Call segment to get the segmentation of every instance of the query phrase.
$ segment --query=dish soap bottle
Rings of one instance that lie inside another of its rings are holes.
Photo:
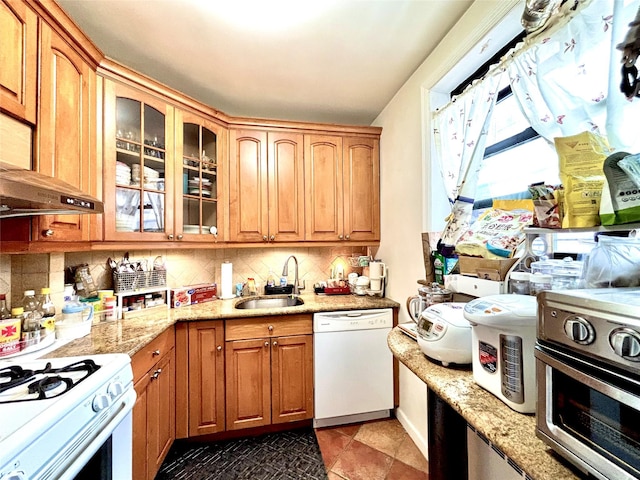
[[[275,285],[275,275],[273,271],[271,269],[268,274],[267,281],[267,286],[270,287],[274,287]]]

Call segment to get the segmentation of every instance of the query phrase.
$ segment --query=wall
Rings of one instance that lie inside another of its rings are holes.
[[[279,279],[285,262],[289,255],[295,255],[299,265],[299,281],[306,284],[306,292],[312,292],[314,283],[325,280],[329,277],[333,266],[338,262],[348,266],[348,257],[366,254],[366,249],[345,246],[337,247],[271,248],[267,249],[257,248],[201,250],[142,250],[129,252],[129,259],[146,259],[150,264],[158,256],[163,256],[167,270],[167,284],[171,287],[210,282],[220,283],[220,266],[225,260],[233,263],[233,275],[234,283],[246,281],[251,276],[263,287],[271,269]],[[93,280],[99,289],[112,288],[111,271],[107,264],[109,258],[119,261],[126,252],[122,251],[106,252],[88,252],[17,255],[0,255],[0,293],[7,293],[10,305],[19,305],[25,289],[35,289],[50,286],[55,305],[62,305],[65,268],[85,263],[89,265]],[[289,264],[289,282],[293,281],[293,262]],[[353,270],[362,275],[363,268]],[[345,276],[352,269],[346,267]]]
[[[515,8],[523,10],[518,0],[498,0],[492,1],[476,0],[445,38],[396,94],[373,124],[383,128],[381,139],[381,244],[376,255],[383,259],[389,268],[389,284],[386,295],[402,303],[408,296],[415,294],[418,287],[417,280],[425,278],[421,237],[421,232],[439,232],[444,226],[444,218],[448,212],[447,201],[434,175],[439,171],[431,162],[429,136],[422,133],[430,131],[429,119],[432,97],[443,97],[435,89],[444,87],[439,82],[469,53],[476,55],[482,50],[483,40],[502,18]],[[415,442],[426,456],[427,434],[426,389],[423,383],[405,378],[412,373],[401,370],[399,418]],[[400,312],[400,322],[411,321],[403,307]],[[467,69],[470,75],[482,62],[474,66],[470,60]],[[416,408],[420,403],[424,408]]]

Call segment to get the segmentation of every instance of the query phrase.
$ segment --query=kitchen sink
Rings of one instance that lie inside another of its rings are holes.
[[[298,306],[304,304],[304,302],[301,298],[297,297],[285,296],[287,297],[258,298],[254,298],[241,301],[236,304],[234,308],[241,309],[273,308],[278,308]]]

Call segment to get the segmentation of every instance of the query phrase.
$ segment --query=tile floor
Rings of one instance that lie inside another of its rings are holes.
[[[364,423],[316,429],[316,436],[327,471],[329,480],[428,480],[428,463],[397,419],[387,419]]]

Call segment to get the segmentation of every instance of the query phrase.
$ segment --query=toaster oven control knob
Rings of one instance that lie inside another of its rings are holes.
[[[564,327],[565,334],[572,340],[578,344],[585,345],[591,344],[595,339],[595,331],[592,325],[585,319],[578,316],[574,316],[565,320]]]
[[[637,332],[629,328],[620,328],[613,331],[610,335],[610,344],[616,354],[621,357],[631,361],[640,361],[640,334]]]

